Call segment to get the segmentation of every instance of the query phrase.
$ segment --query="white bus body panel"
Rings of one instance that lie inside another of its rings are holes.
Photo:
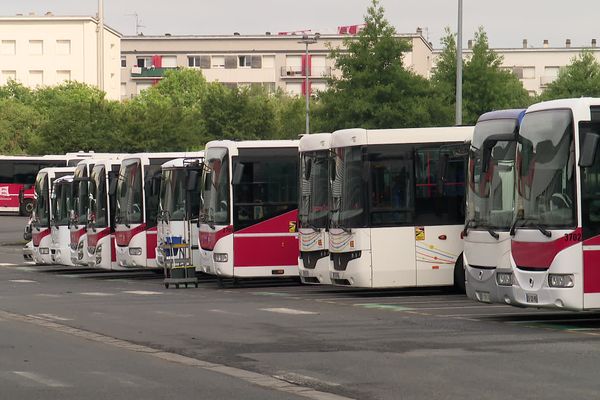
[[[60,225],[62,226],[52,226],[51,231],[52,244],[50,250],[52,262],[55,264],[60,264],[68,266],[75,266],[71,259],[70,240],[70,231],[68,227]]]
[[[41,239],[38,246],[33,246],[33,251],[32,255],[33,261],[37,264],[51,264],[53,263],[50,250],[52,245],[52,238],[50,233]],[[49,229],[49,228],[45,228],[41,230]],[[34,228],[33,227],[34,231],[38,228]],[[40,232],[40,230],[37,231]]]
[[[463,240],[459,237],[464,226],[454,225],[444,225],[442,226],[427,226],[423,228],[424,237],[423,240],[416,240],[417,280],[417,286],[450,286],[454,284],[454,269],[457,261],[463,251]]]
[[[117,262],[120,267],[131,268],[157,268],[155,259],[149,258],[147,256],[147,246],[148,236],[157,234],[157,230],[143,230],[132,237],[127,246],[117,246],[116,250]],[[131,249],[137,249],[137,248],[141,249],[141,254],[131,255]],[[142,224],[131,224],[131,228],[126,230],[132,230],[141,225]],[[116,232],[119,232],[120,225],[117,225]]]
[[[331,261],[329,255],[318,259],[313,269],[305,267],[302,257],[299,257],[298,267],[300,276],[303,283],[308,284],[315,284],[314,279],[318,280],[318,284],[331,284],[330,275],[330,269]],[[310,228],[299,228],[300,252],[309,252],[328,251],[329,247],[329,233],[323,229],[316,231]]]

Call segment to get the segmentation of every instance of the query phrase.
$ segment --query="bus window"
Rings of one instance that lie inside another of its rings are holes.
[[[594,160],[594,164],[589,167],[582,168],[581,179],[582,191],[582,225],[584,228],[584,238],[586,239],[600,234],[600,156],[596,155]],[[580,141],[582,141],[587,132],[600,132],[600,121],[592,121],[592,123],[580,122]],[[596,113],[592,113],[592,119]]]
[[[25,184],[34,184],[37,173],[41,167],[37,163],[33,163],[15,162],[14,167],[14,183]]]

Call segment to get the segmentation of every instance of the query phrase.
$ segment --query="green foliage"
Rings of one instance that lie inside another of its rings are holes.
[[[315,111],[317,118],[316,130],[332,130],[353,127],[376,128],[390,128],[424,126],[432,125],[439,115],[439,103],[433,95],[429,82],[424,78],[406,69],[403,64],[403,53],[410,50],[410,45],[406,40],[396,37],[396,31],[385,18],[384,11],[378,0],[373,0],[364,18],[365,28],[354,38],[349,38],[343,41],[347,50],[333,49],[331,55],[342,74],[340,78],[331,79],[330,88],[318,96],[321,104]]]
[[[491,110],[524,107],[528,106],[532,100],[516,76],[512,72],[501,69],[502,57],[489,48],[488,38],[482,27],[475,34],[471,57],[463,62],[463,123],[468,124],[474,124],[480,115]],[[432,80],[438,94],[445,104],[446,112],[454,109],[455,102],[456,62],[456,42],[453,35],[447,27],[445,36],[442,40],[443,50],[438,57],[437,68]]]
[[[7,99],[0,99],[0,154],[25,154],[36,140],[35,133],[41,121],[41,115],[31,106],[22,103],[12,98]]]
[[[557,78],[554,82],[550,83],[541,96],[541,100],[549,100],[563,98],[573,98],[585,96],[596,97],[600,97],[600,65],[591,51],[585,49],[582,53],[574,57],[569,65],[561,69]]]

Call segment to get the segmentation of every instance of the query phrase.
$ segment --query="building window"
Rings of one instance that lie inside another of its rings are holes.
[[[56,71],[57,75],[57,82],[59,83],[72,80],[71,79],[71,71],[69,70],[58,70]]]
[[[126,98],[127,96],[127,83],[123,82],[121,82],[120,93],[121,91],[121,98]]]
[[[262,64],[263,68],[267,68],[272,69],[270,68],[275,68],[275,56],[269,55],[271,56],[263,56],[262,59]]]
[[[311,87],[312,93],[326,91],[327,89],[327,83],[325,82],[311,82]]]
[[[225,56],[225,68],[228,69],[236,69],[238,65],[238,57],[234,56]]]
[[[262,68],[262,56],[254,55],[241,55],[239,56],[238,57],[238,67],[241,68],[252,68],[257,69]]]
[[[1,75],[2,81],[1,79],[0,84],[5,84],[12,80],[15,81],[16,81],[16,71],[14,70],[3,70]]]
[[[30,70],[29,73],[29,86],[32,87],[40,86],[44,84],[44,80],[43,71],[39,70]]]
[[[143,57],[137,57],[136,65],[139,67],[144,68],[150,68],[152,65],[152,57],[150,56],[145,56]]]
[[[286,89],[287,93],[293,96],[297,96],[302,94],[302,87],[303,83],[299,82],[287,82],[286,85]]]
[[[188,66],[192,68],[210,69],[211,65],[211,57],[209,56],[188,56]]]
[[[137,94],[139,94],[144,90],[148,89],[148,88],[152,87],[152,83],[150,82],[137,82],[136,85],[136,90]]]
[[[71,41],[69,40],[57,40],[56,43],[56,54],[59,55],[70,55],[71,53]]]
[[[43,40],[30,40],[29,43],[29,51],[30,55],[43,55]]]
[[[125,56],[121,56],[121,68],[126,68],[127,65],[126,58]]]
[[[561,67],[555,66],[546,66],[544,69],[544,74],[546,77],[553,78],[557,78],[559,74],[560,68]]]
[[[0,47],[0,54],[3,55],[15,55],[16,53],[16,41],[14,40],[2,40]]]
[[[535,77],[535,67],[523,67],[522,70],[522,75],[523,79],[534,79]]]
[[[226,68],[225,67],[225,57],[223,56],[212,56],[211,59],[211,68],[218,69]]]
[[[177,57],[175,56],[163,56],[162,59],[162,67],[165,68],[176,68],[177,66]]]
[[[268,93],[274,93],[276,90],[276,83],[274,82],[263,82],[263,86]]]
[[[239,86],[238,85],[236,82],[221,82],[221,84],[227,88],[231,89],[235,89]]]

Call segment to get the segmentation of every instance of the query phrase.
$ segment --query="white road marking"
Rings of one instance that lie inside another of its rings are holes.
[[[208,311],[212,312],[224,314],[235,315],[241,315],[241,314],[234,312],[218,309],[211,309]]]
[[[263,308],[259,310],[277,313],[296,315],[309,315],[320,314],[317,312],[305,311],[301,310],[286,308]]]
[[[37,283],[37,281],[24,279],[15,279],[13,280],[9,280],[10,282],[17,283]]]
[[[35,296],[41,297],[54,298],[58,298],[63,297],[62,295],[54,294],[45,294],[41,293],[43,294],[36,294]]]
[[[52,314],[46,313],[42,313],[44,314],[31,315],[34,317],[51,320],[58,321],[72,321],[73,319],[59,316]]]
[[[138,291],[123,291],[123,293],[139,295],[160,295],[164,294],[162,292],[150,291],[136,290]]]
[[[11,371],[17,375],[31,380],[42,385],[50,387],[71,387],[67,384],[53,379],[48,378],[36,373],[23,371]]]
[[[16,267],[15,269],[20,271],[29,272],[36,272],[37,270],[37,268],[27,267]]]
[[[27,261],[22,264],[32,265],[36,265],[37,264],[33,261]]]
[[[335,382],[327,381],[301,374],[295,373],[289,372],[291,373],[283,373],[279,375],[274,375],[274,377],[294,384],[298,384],[302,385],[307,383],[318,384],[323,384],[329,386],[340,386],[340,384]]]
[[[0,267],[15,266],[18,264],[10,263],[0,263]]]
[[[100,297],[105,296],[114,296],[114,293],[96,292],[83,292],[78,294],[81,294],[79,295],[92,296],[96,296]]]
[[[168,316],[186,318],[192,317],[195,315],[191,314],[182,314],[173,312],[165,311],[155,311],[156,315],[157,314]]]

